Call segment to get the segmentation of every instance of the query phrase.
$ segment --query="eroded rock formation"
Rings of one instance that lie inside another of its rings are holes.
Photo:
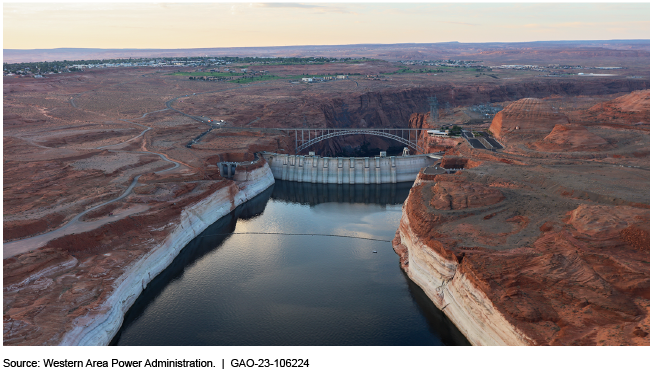
[[[565,203],[566,217],[538,208],[517,209],[515,200],[529,193],[524,189],[502,189],[508,196],[502,203],[461,204],[461,210],[435,208],[437,201],[449,194],[450,185],[463,194],[473,193],[477,197],[491,187],[459,187],[469,179],[462,175],[451,175],[446,177],[458,177],[459,182],[419,180],[412,190],[404,206],[402,219],[393,244],[406,272],[449,317],[474,345],[491,345],[650,344],[645,335],[650,328],[650,260],[648,242],[650,211],[635,207]]]
[[[556,124],[550,134],[538,141],[530,144],[529,147],[539,151],[550,152],[573,151],[595,151],[608,150],[614,147],[603,138],[591,132],[584,126],[577,124]]]
[[[142,176],[126,198],[88,212],[79,222],[95,224],[92,229],[62,235],[39,248],[26,250],[3,260],[4,344],[105,344],[119,325],[122,314],[152,278],[188,240],[222,212],[226,213],[272,180],[263,176],[264,166],[253,165],[240,168],[234,183],[222,178],[216,163],[223,161],[250,161],[257,150],[292,152],[292,141],[279,133],[254,127],[404,127],[413,113],[427,111],[427,98],[432,96],[456,106],[517,100],[523,97],[571,96],[612,94],[647,88],[647,79],[494,80],[430,83],[404,76],[388,84],[349,80],[317,85],[290,85],[280,80],[223,89],[168,74],[143,74],[144,68],[124,68],[51,75],[43,79],[8,78],[4,80],[4,239],[20,239],[58,229],[83,211],[123,194],[136,175]],[[452,167],[464,162],[466,188],[447,178],[437,190],[446,194],[448,210],[431,207],[432,184],[414,188],[413,201],[423,194],[420,208],[411,202],[403,220],[403,244],[396,244],[406,268],[412,255],[409,272],[433,299],[441,284],[445,302],[435,300],[444,309],[483,343],[647,343],[646,258],[634,256],[628,248],[646,253],[650,230],[643,214],[631,216],[617,210],[610,213],[630,221],[596,250],[581,247],[594,232],[582,212],[573,214],[581,205],[604,204],[613,207],[648,208],[647,180],[634,172],[648,160],[647,139],[634,120],[605,133],[581,112],[588,130],[611,143],[623,144],[615,150],[605,150],[588,162],[543,165],[525,156],[472,150],[462,141],[422,136],[419,141],[430,151],[445,150],[460,157],[442,160]],[[215,128],[188,149],[188,142],[209,130],[206,125],[165,107],[165,101],[177,97],[173,107],[192,115],[226,120],[227,125],[252,128],[234,133]],[[586,293],[573,267],[595,267],[598,260],[604,281],[621,283]],[[336,151],[357,146],[363,138],[322,143],[322,149]],[[623,293],[620,307],[611,307],[606,293],[615,293]],[[546,288],[562,288],[558,303]],[[606,325],[595,332],[613,332],[593,336],[595,321]],[[544,245],[532,239],[541,234],[552,242]],[[589,304],[575,308],[576,298],[588,298]],[[322,66],[308,66],[309,73],[320,73]],[[414,120],[413,128],[425,122],[423,114]],[[614,309],[610,320],[601,309]],[[380,73],[386,66],[374,66],[372,73]],[[206,93],[189,96],[190,91]]]
[[[418,145],[423,149],[425,153],[432,153],[442,151],[446,151],[458,145],[463,140],[456,138],[449,138],[432,136],[425,132],[422,132],[418,139]],[[409,128],[424,129],[439,129],[433,127],[429,122],[430,112],[424,113],[415,113],[410,116],[408,124]]]
[[[461,179],[452,175],[439,175],[434,178],[435,184],[432,189],[432,196],[430,205],[436,209],[443,210],[456,210],[468,208],[477,208],[498,203],[504,199],[503,194],[497,189],[470,182],[465,182]]]
[[[224,180],[205,184],[189,183],[182,187],[174,183],[169,190],[159,176],[149,176],[150,183],[141,186],[130,202],[150,204],[151,209],[146,213],[117,221],[85,233],[68,235],[50,241],[42,248],[3,260],[3,297],[4,345],[107,345],[121,325],[124,314],[142,291],[155,276],[167,267],[184,246],[213,222],[229,213],[239,205],[252,198],[273,184],[274,180],[267,164],[262,159],[256,163],[238,169],[240,183]]]
[[[618,107],[626,101],[639,112],[614,123],[583,115],[584,109],[562,114],[554,112],[551,103],[533,99],[518,100],[495,116],[491,129],[509,144],[502,152],[472,149],[464,143],[451,149],[450,163],[464,158],[477,163],[453,175],[432,176],[421,173],[404,206],[402,220],[393,244],[406,272],[449,317],[474,345],[650,345],[650,199],[648,189],[646,145],[650,139],[645,123],[632,123],[648,114],[643,105],[647,92],[636,92],[605,103],[603,107]],[[567,118],[583,118],[580,125],[567,123]]]
[[[497,138],[504,139],[510,136],[517,136],[546,135],[551,132],[554,126],[558,124],[567,124],[568,120],[566,116],[558,112],[549,104],[540,99],[532,98],[525,98],[512,103],[496,114],[489,129]]]
[[[585,119],[600,122],[608,122],[634,124],[650,124],[650,90],[639,90],[604,103],[598,104],[588,110]]]

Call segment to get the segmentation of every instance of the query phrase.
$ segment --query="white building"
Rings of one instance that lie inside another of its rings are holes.
[[[427,133],[432,136],[439,137],[448,137],[449,135],[448,131],[430,130],[428,130]]]
[[[302,78],[302,81],[305,82],[313,82],[313,79],[311,78]]]

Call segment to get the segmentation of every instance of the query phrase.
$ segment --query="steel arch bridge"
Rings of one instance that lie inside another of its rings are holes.
[[[279,128],[273,128],[294,136],[295,140],[295,147],[297,153],[319,142],[336,137],[350,135],[373,135],[388,138],[399,142],[421,153],[426,153],[417,143],[418,139],[426,129],[400,128],[321,128],[313,129]]]

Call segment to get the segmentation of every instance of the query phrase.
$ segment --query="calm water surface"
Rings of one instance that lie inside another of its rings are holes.
[[[274,186],[218,221],[187,245],[174,262],[150,284],[127,314],[122,328],[111,344],[120,345],[467,345],[466,339],[403,272],[391,244],[401,216],[401,207],[412,184],[382,185],[315,185],[278,181]],[[332,236],[289,235],[285,234],[314,234],[351,236],[366,239]],[[246,234],[254,232],[279,233],[275,235]]]

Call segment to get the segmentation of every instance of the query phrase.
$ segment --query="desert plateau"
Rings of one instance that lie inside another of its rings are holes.
[[[6,52],[3,91],[3,345],[108,345],[121,328],[125,314],[138,297],[195,236],[277,182],[263,153],[340,158],[378,158],[381,150],[389,157],[403,154],[404,144],[385,137],[361,134],[329,138],[301,151],[288,129],[351,129],[398,128],[423,130],[409,156],[439,153],[436,164],[420,169],[403,205],[397,231],[390,231],[395,262],[472,345],[650,345],[650,43],[644,40],[612,43],[409,44],[323,47],[182,51],[172,57],[155,50],[129,59],[129,66],[98,67],[87,60],[122,59],[118,51],[92,51],[52,73],[33,71],[45,54]],[[234,175],[224,171],[224,164],[236,164]]]

